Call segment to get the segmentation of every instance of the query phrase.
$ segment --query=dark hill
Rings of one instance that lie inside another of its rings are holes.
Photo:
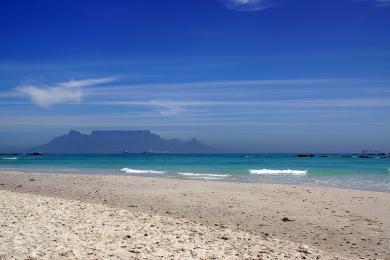
[[[195,138],[187,142],[182,141],[178,139],[165,139],[146,130],[134,131],[92,131],[90,135],[84,134],[77,131],[71,130],[69,133],[55,138],[48,143],[33,149],[34,152],[47,153],[85,154],[111,154],[127,152],[128,153],[207,153],[212,151],[212,149],[206,145],[200,142]]]

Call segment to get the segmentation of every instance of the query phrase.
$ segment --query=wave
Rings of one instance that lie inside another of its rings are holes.
[[[298,176],[302,176],[307,174],[307,170],[298,170],[286,169],[282,170],[276,169],[252,169],[248,171],[252,174],[265,175],[287,175]]]
[[[16,160],[19,158],[17,157],[4,157],[1,159],[6,160]]]
[[[229,175],[217,174],[203,174],[199,173],[183,172],[178,172],[179,175],[183,175],[189,177],[187,178],[198,179],[222,179],[227,177]]]
[[[127,168],[122,168],[121,171],[129,174],[163,174],[166,172],[164,171],[148,170],[133,169]]]

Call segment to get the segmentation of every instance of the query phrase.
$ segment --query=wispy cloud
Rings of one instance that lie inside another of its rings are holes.
[[[240,11],[259,11],[272,7],[272,6],[268,1],[264,0],[220,0],[228,9]]]
[[[275,1],[265,0],[218,0],[221,2],[229,9],[239,11],[259,11],[267,9],[276,6]],[[378,7],[390,7],[390,0],[353,0],[351,1],[358,2],[373,2]]]
[[[189,83],[148,83],[140,84],[118,85],[107,88],[100,88],[92,93],[90,95],[103,95],[105,96],[120,93],[127,93],[130,91],[139,90],[143,91],[146,89],[163,89],[164,91],[171,90],[175,90],[175,93],[169,92],[169,94],[174,94],[185,88],[190,89],[203,88],[210,92],[210,88],[220,88],[225,90],[226,87],[235,87],[239,88],[244,87],[255,87],[286,86],[307,86],[327,84],[349,84],[366,82],[371,83],[373,82],[363,79],[343,79],[331,78],[325,79],[291,79],[269,80],[240,80],[218,81],[191,82]]]
[[[34,115],[14,117],[15,116],[5,116],[1,117],[0,126],[3,128],[14,126],[21,127],[21,126],[32,127],[63,127],[67,128],[71,127],[116,127],[120,128],[129,126],[139,128],[161,126],[180,126],[182,127],[187,126],[191,127],[202,126],[232,127],[249,126],[261,126],[284,125],[288,126],[301,125],[361,125],[361,113],[356,112],[352,114],[344,114],[334,111],[329,114],[325,114],[311,113],[305,110],[304,114],[292,114],[287,115],[282,113],[265,116],[260,114],[256,114],[252,116],[234,115],[236,116],[226,115],[225,117],[209,115],[200,116],[192,115],[187,115],[176,118],[162,118],[146,114],[144,115],[110,115],[104,114],[100,115],[82,114],[84,115],[56,116],[38,116]],[[377,118],[372,118],[365,123],[367,125],[390,125],[390,123]],[[332,121],[327,121],[332,118]]]
[[[179,114],[185,111],[185,110],[181,104],[175,102],[165,101],[152,100],[151,102],[150,100],[150,105],[154,106],[158,112],[162,115],[169,116],[171,116]]]
[[[352,0],[355,2],[371,2],[376,3],[374,4],[378,7],[390,7],[390,0]]]
[[[80,102],[83,96],[82,87],[86,87],[111,82],[117,79],[109,76],[105,78],[90,79],[78,80],[72,80],[67,82],[59,83],[57,85],[50,87],[45,87],[30,85],[26,85],[16,88],[16,91],[30,98],[31,102],[39,106],[44,108],[48,108],[54,105],[69,102]]]
[[[56,104],[77,105],[83,99],[82,105],[87,106],[87,109],[95,110],[98,106],[103,108],[98,111],[110,110],[114,107],[120,106],[129,111],[147,111],[154,115],[174,118],[196,112],[210,113],[225,110],[230,112],[235,111],[245,112],[251,110],[255,107],[267,109],[305,109],[310,110],[323,107],[338,108],[360,107],[365,108],[390,107],[390,99],[385,90],[388,89],[388,81],[384,80],[356,79],[294,79],[272,80],[251,80],[172,83],[155,83],[151,84],[141,83],[123,85],[87,87],[114,81],[117,78],[100,78],[96,79],[73,80],[45,87],[37,85],[20,87],[13,93],[29,97],[33,103],[41,107],[47,108]],[[17,96],[12,98],[11,93],[4,92],[4,103],[2,100],[0,91],[0,106],[14,106],[27,107],[30,103]],[[360,94],[364,94],[364,98],[360,98],[355,93],[357,88]]]
[[[69,88],[75,88],[91,86],[101,84],[108,83],[117,80],[117,78],[113,77],[107,77],[103,78],[92,79],[76,80],[72,80],[67,82],[61,83],[58,84],[58,86]]]
[[[390,107],[390,98],[355,98],[343,99],[335,98],[333,99],[310,99],[282,100],[259,100],[255,101],[243,100],[228,100],[224,101],[214,100],[175,101],[168,100],[158,101],[103,101],[85,102],[84,105],[103,106],[141,106],[162,108],[166,108],[166,114],[177,114],[190,107],[262,107],[297,108],[334,107]]]
[[[390,6],[390,0],[376,0],[376,2],[377,6],[381,7]]]

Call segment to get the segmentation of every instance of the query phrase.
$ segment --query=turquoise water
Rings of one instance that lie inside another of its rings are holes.
[[[360,158],[352,156],[338,155],[333,155],[297,158],[293,155],[238,154],[222,155],[132,155],[124,154],[122,155],[53,155],[31,156],[0,156],[0,169],[28,171],[75,173],[153,176],[182,178],[189,179],[202,179],[210,181],[216,180],[225,181],[256,182],[297,184],[304,184],[390,192],[390,158]]]

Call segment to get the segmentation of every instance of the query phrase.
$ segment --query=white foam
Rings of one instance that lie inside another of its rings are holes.
[[[166,172],[164,171],[148,170],[133,169],[127,168],[122,168],[121,171],[129,174],[163,174]]]
[[[252,174],[265,175],[287,175],[298,176],[302,176],[307,174],[307,170],[301,170],[283,169],[284,170],[276,169],[252,169],[248,171]]]
[[[1,159],[6,160],[16,160],[19,158],[17,157],[4,157]]]
[[[178,172],[179,175],[183,175],[188,177],[191,178],[212,179],[220,179],[225,178],[229,175],[215,174],[203,174],[199,173],[183,172]]]

